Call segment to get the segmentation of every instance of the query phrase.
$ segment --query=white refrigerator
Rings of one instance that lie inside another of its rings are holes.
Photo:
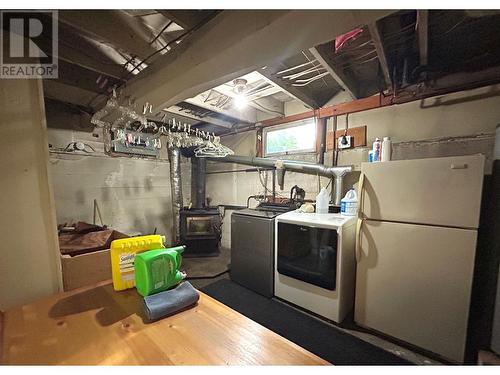
[[[479,221],[485,158],[482,154],[469,156],[437,158],[371,163],[362,163],[359,190],[359,217],[357,226],[356,257],[357,262],[355,300],[355,320],[358,325],[378,331],[436,354],[455,362],[463,362],[464,357],[477,236]]]

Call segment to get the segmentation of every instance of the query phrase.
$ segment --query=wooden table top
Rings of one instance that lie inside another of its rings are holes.
[[[200,292],[200,299],[196,307],[152,323],[143,323],[142,299],[135,290],[115,292],[109,281],[57,295],[5,312],[0,327],[3,332],[0,343],[1,362],[5,364],[115,364],[224,365],[263,365],[278,364],[301,365],[321,365],[329,363],[206,295]]]

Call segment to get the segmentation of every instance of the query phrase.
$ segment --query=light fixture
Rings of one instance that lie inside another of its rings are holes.
[[[237,109],[244,109],[247,105],[248,102],[247,99],[244,94],[238,94],[233,100],[235,105]]]
[[[235,107],[240,110],[246,107],[248,103],[248,101],[244,93],[246,91],[247,85],[247,81],[246,79],[238,78],[233,81],[234,85],[234,89],[233,90],[236,94],[236,95],[233,100]]]

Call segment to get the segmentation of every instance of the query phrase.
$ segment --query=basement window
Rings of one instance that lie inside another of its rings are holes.
[[[316,150],[316,125],[315,120],[312,118],[263,129],[264,152],[264,156],[269,156],[283,154],[291,154],[313,152]]]

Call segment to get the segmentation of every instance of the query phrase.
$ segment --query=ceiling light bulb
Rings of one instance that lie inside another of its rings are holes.
[[[238,94],[234,99],[234,103],[236,107],[236,108],[241,109],[245,108],[247,105],[247,101],[246,97],[242,94]]]

